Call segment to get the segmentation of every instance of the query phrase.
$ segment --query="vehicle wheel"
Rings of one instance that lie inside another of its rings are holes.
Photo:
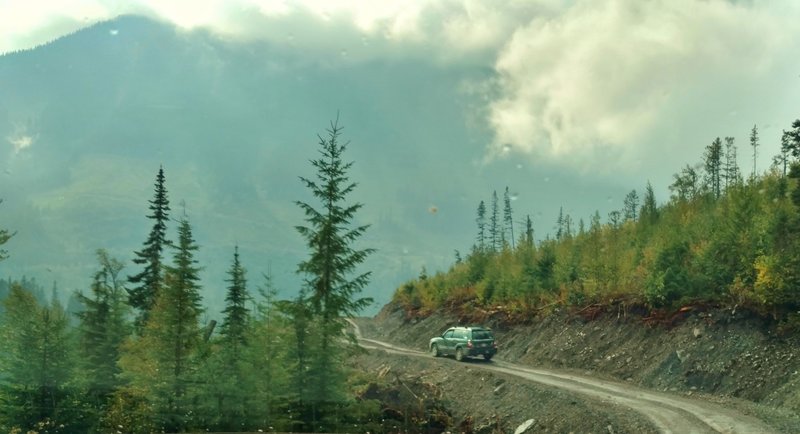
[[[456,349],[455,355],[455,359],[458,361],[462,361],[464,358],[464,356],[462,348],[461,349],[460,347]]]
[[[492,359],[493,355],[494,354],[483,354],[483,356],[486,361],[490,361]]]
[[[430,350],[430,354],[434,357],[439,357],[440,355],[437,344],[432,344]]]

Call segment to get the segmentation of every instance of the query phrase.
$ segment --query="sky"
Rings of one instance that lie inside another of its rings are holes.
[[[148,229],[141,213],[157,166],[165,162],[175,210],[188,201],[211,281],[221,282],[233,244],[238,244],[256,279],[268,260],[274,272],[290,275],[303,249],[291,228],[296,222],[299,185],[268,186],[262,172],[274,179],[294,180],[307,172],[315,137],[304,130],[321,132],[331,116],[340,110],[353,151],[363,222],[374,224],[366,242],[379,249],[373,264],[382,302],[402,278],[414,276],[423,265],[430,271],[444,269],[453,261],[453,250],[467,251],[472,241],[476,203],[509,185],[518,214],[531,213],[539,239],[551,231],[560,206],[576,220],[621,208],[625,193],[652,181],[659,202],[667,201],[672,174],[700,161],[704,147],[716,137],[734,136],[739,147],[738,161],[746,174],[753,165],[747,137],[755,124],[761,136],[756,170],[765,171],[778,150],[781,131],[800,116],[796,101],[800,100],[800,3],[794,1],[642,0],[576,1],[540,0],[501,2],[492,0],[282,1],[252,0],[174,1],[0,0],[0,56],[29,75],[27,83],[0,83],[0,148],[6,180],[0,188],[0,223],[19,233],[6,247],[13,255],[1,265],[15,274],[35,274],[44,282],[53,275],[68,288],[85,287],[93,269],[93,250],[102,246],[126,260]],[[113,52],[128,30],[110,25],[84,56],[66,60],[43,50],[87,27],[125,14],[141,15],[176,27],[178,36],[162,43],[176,52],[142,54],[135,50],[147,41],[127,41],[130,52]],[[42,71],[12,53],[30,49],[68,70]],[[195,144],[201,148],[195,161],[181,163],[178,153]],[[113,142],[176,144],[125,149]],[[190,78],[179,82],[183,64],[199,67]],[[176,81],[142,85],[135,75]],[[214,148],[234,136],[241,147]]]
[[[500,6],[493,0],[314,1],[230,0],[119,1],[85,0],[51,1],[3,0],[0,4],[0,53],[32,47],[101,20],[130,12],[164,19],[185,29],[207,28],[223,37],[291,44],[312,58],[356,63],[375,58],[406,58],[492,71],[489,79],[465,84],[465,92],[477,92],[485,101],[475,120],[490,128],[493,136],[486,144],[484,159],[525,158],[575,171],[639,179],[658,172],[665,162],[695,161],[698,157],[698,147],[719,135],[739,136],[741,147],[751,125],[759,125],[766,148],[776,149],[780,130],[797,116],[795,103],[800,95],[800,59],[796,54],[796,41],[800,39],[800,3],[792,1],[663,0],[560,1],[556,0],[507,1]],[[24,140],[15,137],[17,148],[26,146]],[[769,165],[766,156],[758,166],[763,170]]]

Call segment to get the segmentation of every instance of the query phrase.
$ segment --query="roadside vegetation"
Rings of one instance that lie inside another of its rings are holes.
[[[800,280],[800,119],[781,135],[780,155],[773,157],[769,172],[756,173],[761,138],[755,125],[750,134],[749,153],[753,160],[752,171],[738,167],[735,138],[714,139],[704,150],[699,163],[685,166],[673,176],[670,199],[659,205],[649,181],[642,193],[634,189],[625,197],[623,209],[610,212],[604,219],[598,212],[584,220],[560,212],[553,233],[536,240],[529,215],[519,225],[513,213],[507,187],[501,200],[496,193],[477,206],[475,243],[463,259],[459,253],[449,270],[430,275],[423,271],[418,278],[399,286],[392,300],[404,308],[408,316],[425,316],[444,308],[478,322],[498,313],[513,322],[524,322],[538,314],[560,306],[588,316],[607,309],[636,310],[644,314],[662,314],[689,304],[707,304],[750,309],[792,328],[799,326]]]

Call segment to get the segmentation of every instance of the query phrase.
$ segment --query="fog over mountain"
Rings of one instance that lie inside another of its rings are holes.
[[[314,175],[308,160],[317,156],[317,137],[338,114],[350,144],[346,158],[355,161],[350,178],[360,184],[351,198],[366,204],[357,218],[372,225],[361,246],[379,249],[364,266],[375,274],[366,294],[384,303],[399,283],[418,274],[424,265],[430,273],[448,267],[456,249],[466,254],[474,240],[476,205],[509,186],[517,220],[530,213],[539,239],[552,230],[560,206],[576,220],[620,208],[625,193],[635,188],[641,192],[649,177],[664,201],[669,177],[680,166],[610,176],[608,167],[588,168],[580,148],[564,148],[582,162],[576,170],[549,163],[546,154],[517,153],[519,135],[496,125],[514,98],[500,98],[498,104],[487,104],[487,94],[502,93],[510,77],[498,81],[498,71],[480,62],[452,62],[401,55],[353,57],[346,47],[312,53],[286,41],[226,38],[203,28],[187,30],[149,18],[125,16],[95,24],[36,48],[0,55],[0,152],[3,156],[0,223],[18,234],[6,245],[12,256],[0,264],[0,277],[34,277],[45,286],[56,280],[64,298],[69,291],[87,288],[96,265],[94,250],[104,248],[128,263],[127,274],[139,271],[130,261],[150,231],[150,221],[145,218],[156,172],[164,165],[173,218],[186,211],[195,229],[207,305],[216,313],[224,296],[225,280],[235,244],[239,245],[252,290],[263,281],[260,274],[270,269],[283,296],[292,296],[300,285],[295,266],[307,253],[294,227],[304,218],[293,201],[311,199],[297,177]],[[510,69],[517,67],[507,50],[502,57]],[[702,143],[684,161],[698,161]],[[500,136],[509,140],[507,147],[496,148]],[[745,132],[754,122],[748,119],[740,127]]]

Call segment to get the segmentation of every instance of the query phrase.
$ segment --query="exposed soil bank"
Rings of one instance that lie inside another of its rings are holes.
[[[545,318],[533,320],[531,325],[509,327],[490,321],[488,325],[495,328],[501,351],[497,356],[501,359],[530,366],[564,369],[630,382],[648,388],[684,395],[700,395],[708,399],[723,402],[746,414],[753,414],[783,432],[800,432],[800,347],[797,337],[778,337],[765,321],[748,313],[726,310],[687,312],[667,324],[647,324],[641,316],[605,313],[590,321],[582,317],[557,312]],[[459,322],[451,315],[433,315],[423,319],[406,320],[404,312],[393,305],[387,305],[374,319],[358,321],[366,338],[371,336],[408,347],[424,350],[430,337]]]

